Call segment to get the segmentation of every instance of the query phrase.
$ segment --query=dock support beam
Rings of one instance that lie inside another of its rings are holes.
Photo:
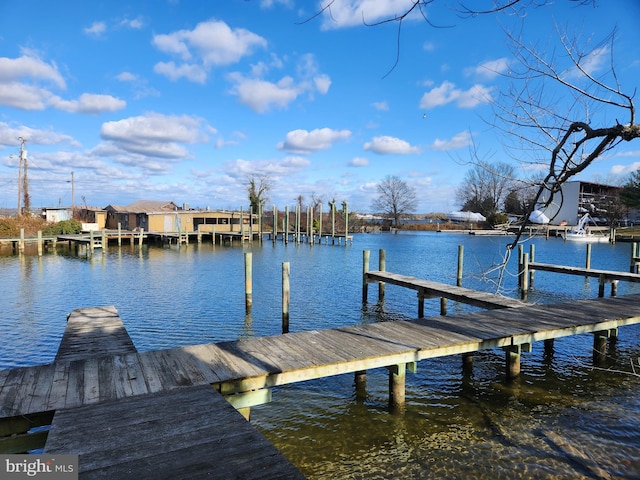
[[[593,362],[595,366],[600,365],[604,362],[606,358],[607,340],[609,337],[610,332],[607,329],[602,331],[594,332],[593,353]]]
[[[405,402],[406,367],[404,363],[402,364],[394,365],[387,367],[389,371],[389,408],[392,413],[400,413],[404,410]]]
[[[531,344],[523,344],[521,345],[512,345],[504,348],[506,354],[505,358],[506,362],[506,373],[507,379],[513,379],[517,377],[520,373],[521,369],[521,352],[531,352]]]
[[[360,401],[364,401],[367,396],[366,388],[367,382],[367,373],[365,369],[361,371],[356,371],[354,378],[355,387],[356,399]]]

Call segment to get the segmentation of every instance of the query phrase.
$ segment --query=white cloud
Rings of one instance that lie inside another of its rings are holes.
[[[498,59],[487,61],[468,71],[467,74],[472,74],[489,79],[492,79],[508,71],[510,66],[509,65],[509,60],[505,57],[503,57]]]
[[[154,70],[158,73],[163,74],[174,80],[182,77],[202,83],[201,73],[207,71],[212,67],[229,65],[236,63],[246,56],[251,55],[256,48],[266,48],[267,42],[264,38],[246,29],[233,29],[222,21],[211,20],[199,23],[193,30],[181,30],[168,34],[158,34],[153,37],[152,44],[160,51],[178,57],[186,65],[177,65],[172,62],[160,62]],[[199,75],[194,75],[195,70],[199,70]]]
[[[420,153],[420,148],[412,146],[404,140],[395,137],[387,136],[381,136],[379,137],[374,137],[371,142],[367,142],[363,146],[364,149],[380,154],[415,154]]]
[[[361,157],[355,157],[349,162],[349,166],[354,167],[365,167],[369,165],[369,161],[367,158]]]
[[[48,103],[55,108],[73,113],[98,114],[104,112],[111,112],[120,110],[126,107],[126,102],[113,96],[107,95],[90,94],[84,93],[76,100],[64,100],[57,97],[51,98]]]
[[[84,33],[91,36],[98,37],[102,36],[106,31],[107,27],[105,22],[95,21],[97,22],[93,22],[91,26],[83,29]]]
[[[627,175],[638,170],[640,167],[640,162],[634,162],[628,165],[615,165],[611,167],[610,172],[613,175]]]
[[[55,63],[48,64],[29,52],[20,57],[14,58],[0,57],[0,84],[10,83],[10,82],[25,78],[33,80],[50,82],[59,88],[66,89],[66,84]]]
[[[332,29],[355,26],[361,26],[363,22],[370,23],[391,18],[408,10],[412,3],[405,0],[342,0],[331,4],[323,13],[323,18],[322,29]],[[421,18],[419,11],[415,11],[413,15],[406,18]]]
[[[372,103],[372,105],[376,110],[383,111],[388,111],[389,109],[388,103],[386,101],[382,101],[380,102],[376,102]]]
[[[454,102],[461,108],[472,108],[480,104],[489,103],[492,99],[491,88],[477,84],[465,91],[459,89],[451,82],[445,81],[439,86],[435,87],[423,95],[420,101],[420,108],[427,109],[448,104]]]
[[[264,80],[244,77],[241,73],[231,73],[228,78],[235,84],[231,89],[231,93],[237,95],[239,102],[249,107],[260,114],[275,108],[284,109],[290,103],[297,98],[301,91],[299,86],[295,84],[291,77],[284,77],[275,83]]]
[[[106,142],[100,145],[97,150],[102,155],[112,155],[121,154],[125,156],[129,154],[173,160],[188,159],[189,153],[184,144],[190,144],[205,141],[209,138],[202,132],[202,119],[186,116],[170,116],[153,113],[144,116],[130,117],[117,121],[107,122],[102,125],[101,136]],[[115,161],[124,163],[121,157]]]
[[[0,121],[0,145],[13,146],[17,146],[17,138],[21,137],[25,139],[29,145],[50,145],[67,143],[73,146],[79,146],[79,143],[71,136],[54,132],[55,131],[47,130],[34,129],[23,125],[16,127]]]
[[[181,78],[184,78],[192,82],[197,83],[204,84],[207,77],[207,72],[201,65],[184,63],[177,66],[173,61],[169,62],[159,62],[154,65],[154,72],[165,76],[172,81],[175,81]]]
[[[437,139],[433,142],[432,147],[434,150],[445,151],[453,150],[465,147],[470,145],[472,136],[468,131],[464,131],[454,135],[451,139],[445,140]]]
[[[351,131],[347,130],[335,130],[328,128],[315,129],[310,132],[306,130],[299,129],[288,132],[285,138],[284,142],[280,142],[277,146],[278,149],[287,151],[293,153],[304,154],[308,154],[316,151],[325,150],[331,147],[335,142],[348,139],[351,135]]]

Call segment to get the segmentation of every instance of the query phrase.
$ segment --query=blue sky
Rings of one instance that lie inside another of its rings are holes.
[[[640,3],[635,0],[599,0],[596,7],[558,0],[543,8],[528,8],[524,17],[503,14],[464,18],[456,13],[454,0],[437,0],[424,11],[434,28],[420,16],[403,21],[398,54],[398,23],[365,27],[404,9],[411,0],[335,0],[330,10],[312,19],[321,9],[319,1],[267,0],[66,1],[0,0],[0,208],[16,207],[19,137],[25,138],[29,165],[29,188],[33,206],[71,205],[70,172],[74,171],[75,205],[125,205],[140,199],[165,200],[196,207],[235,208],[247,206],[246,178],[268,172],[272,185],[268,206],[294,205],[298,196],[348,202],[351,211],[369,212],[378,181],[395,174],[417,190],[419,202],[417,212],[446,212],[460,209],[455,194],[471,161],[470,145],[474,144],[479,156],[490,161],[513,161],[503,146],[503,135],[493,126],[491,102],[509,85],[505,75],[513,61],[503,29],[520,32],[524,40],[552,51],[556,27],[578,33],[596,43],[617,27],[614,60],[622,89],[632,93],[640,84]],[[614,182],[640,166],[640,144],[622,144],[583,172],[581,180]],[[594,111],[593,126],[603,126]]]

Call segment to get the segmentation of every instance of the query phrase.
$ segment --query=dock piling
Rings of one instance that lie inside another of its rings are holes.
[[[368,287],[367,274],[369,270],[370,250],[363,250],[363,261],[362,292],[362,304],[366,304],[368,300]]]
[[[379,253],[379,271],[386,272],[386,250],[380,248]],[[378,282],[378,303],[380,304],[384,303],[385,291],[385,282]]]
[[[245,252],[244,256],[245,284],[245,299],[246,313],[250,313],[252,308],[252,252]]]
[[[406,367],[405,363],[399,364],[387,367],[389,371],[389,409],[391,413],[400,413],[404,410],[405,402]]]
[[[290,262],[283,262],[282,265],[282,334],[289,333],[289,316],[290,294]]]
[[[464,250],[464,246],[462,245],[458,245],[458,255],[457,274],[457,278],[456,285],[460,287],[461,285],[462,287],[463,266]]]

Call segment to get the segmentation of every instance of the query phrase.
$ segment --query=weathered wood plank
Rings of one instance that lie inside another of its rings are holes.
[[[97,357],[103,355],[113,355],[123,353],[131,353],[136,351],[135,347],[124,326],[115,307],[111,306],[76,309],[69,314],[65,331],[54,361],[76,360],[84,358]]]
[[[455,286],[385,271],[370,271],[365,274],[365,279],[369,282],[382,282],[387,284],[391,284],[419,291],[423,291],[427,294],[446,298],[482,308],[491,309],[520,307],[526,305],[526,303],[516,299],[473,290],[462,287]]]
[[[240,478],[247,479],[302,479],[300,472],[285,458],[229,404],[209,386],[177,388],[171,391],[59,412],[53,422],[45,450],[49,454],[79,454],[80,477],[119,479],[142,478],[196,478],[204,477],[216,479]]]
[[[601,276],[609,280],[619,280],[637,283],[640,282],[640,274],[625,272],[612,271],[597,269],[590,269],[578,267],[556,265],[534,262],[528,264],[529,270],[535,270],[566,274],[599,278]]]

